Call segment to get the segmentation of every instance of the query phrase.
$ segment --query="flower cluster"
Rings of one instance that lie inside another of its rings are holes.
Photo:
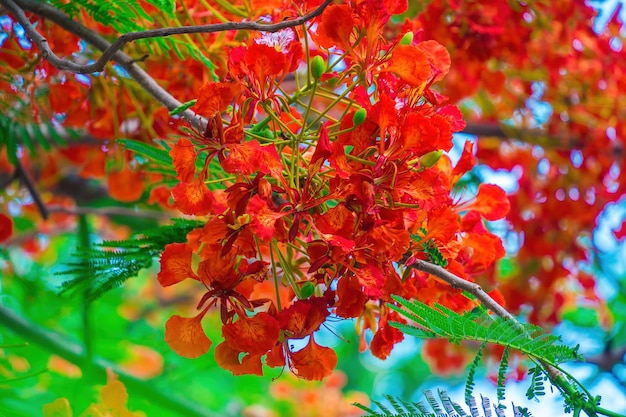
[[[200,89],[195,111],[208,119],[206,130],[181,137],[170,152],[179,182],[171,192],[177,208],[186,215],[206,216],[206,225],[189,233],[187,242],[168,245],[162,255],[159,281],[164,287],[192,278],[202,290],[195,317],[172,316],[166,325],[166,340],[177,353],[192,358],[206,353],[212,344],[203,331],[201,320],[213,306],[221,313],[223,341],[214,349],[217,363],[236,374],[263,374],[263,363],[271,367],[287,367],[304,379],[318,380],[331,374],[338,360],[333,350],[316,343],[315,333],[329,317],[355,318],[362,335],[366,328],[375,332],[369,348],[376,357],[385,358],[403,335],[388,322],[402,320],[386,306],[393,294],[445,305],[458,311],[473,307],[472,302],[431,276],[409,267],[417,259],[427,259],[467,279],[488,269],[504,252],[500,239],[486,229],[483,220],[501,219],[510,208],[504,191],[493,185],[481,185],[475,198],[454,197],[453,188],[474,163],[472,144],[467,143],[455,167],[444,152],[452,150],[452,135],[465,127],[460,111],[435,90],[435,84],[445,76],[451,63],[446,49],[435,41],[415,41],[410,31],[385,39],[380,36],[392,15],[406,11],[407,1],[363,1],[351,5],[333,5],[307,27],[256,36],[229,51],[228,69],[221,82],[210,82]],[[302,339],[302,349],[294,350],[292,340]],[[259,290],[268,281],[274,291]]]

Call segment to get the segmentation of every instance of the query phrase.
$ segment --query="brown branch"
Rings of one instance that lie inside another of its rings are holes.
[[[90,207],[77,207],[71,208],[54,205],[47,208],[49,213],[60,213],[79,216],[80,215],[94,215],[107,217],[116,216],[124,216],[141,218],[164,219],[171,219],[172,216],[165,212],[151,210],[145,211],[139,211],[131,208],[119,207],[94,208]]]
[[[460,132],[466,134],[479,136],[496,137],[504,139],[510,138],[504,131],[501,127],[499,123],[491,123],[471,122],[467,122],[465,128]]]
[[[516,322],[518,321],[514,316],[500,305],[484,291],[480,285],[466,280],[455,275],[443,268],[437,265],[419,259],[409,266],[413,268],[427,273],[442,279],[452,287],[466,291],[476,297],[484,305],[490,310],[500,317]]]
[[[40,48],[43,58],[59,69],[71,71],[75,73],[86,74],[102,71],[106,65],[125,44],[138,40],[184,34],[211,33],[238,30],[251,30],[269,32],[276,32],[280,30],[301,25],[310,20],[320,15],[332,0],[326,0],[316,9],[312,12],[295,19],[284,21],[274,24],[262,24],[254,22],[231,22],[215,24],[163,28],[123,34],[112,44],[104,50],[102,55],[94,64],[81,65],[69,60],[58,58],[50,48],[47,39],[37,32],[33,25],[29,22],[23,11],[17,6],[13,0],[0,0],[0,3],[5,5],[25,29],[28,35]]]
[[[20,181],[25,186],[32,198],[39,212],[44,220],[47,220],[49,216],[49,212],[46,206],[41,197],[41,196],[34,183],[28,174],[24,169],[18,158],[16,157],[15,173]]]
[[[109,42],[95,32],[81,24],[73,20],[59,10],[45,2],[33,0],[15,0],[13,1],[23,9],[40,16],[56,24],[67,31],[75,35],[96,48],[103,51],[112,46]],[[113,56],[114,60],[149,94],[168,109],[170,111],[182,105],[183,104],[179,101],[157,83],[149,74],[136,64],[134,59],[121,51],[117,51]],[[192,110],[187,110],[180,115],[191,124],[195,128],[202,131],[206,123],[206,119],[196,116]]]
[[[517,325],[521,326],[517,319],[509,312],[501,306],[483,290],[481,286],[466,280],[455,275],[441,267],[422,260],[417,260],[409,267],[425,272],[443,280],[451,286],[468,292],[478,299],[483,305],[498,316],[511,321]],[[550,377],[555,384],[563,377],[562,372],[550,364],[540,361],[543,367]]]
[[[474,122],[468,121],[465,128],[460,133],[484,137],[490,137],[499,138],[505,140],[514,140],[533,145],[538,145],[546,149],[569,150],[584,149],[586,145],[584,140],[579,137],[560,137],[551,135],[543,129],[535,128],[525,128],[510,126],[496,122]],[[612,155],[617,155],[621,153],[621,148],[617,146],[611,150]]]

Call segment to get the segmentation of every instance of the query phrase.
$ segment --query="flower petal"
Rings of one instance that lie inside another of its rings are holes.
[[[423,51],[414,46],[403,45],[399,45],[393,50],[389,65],[385,70],[393,72],[412,87],[419,87],[423,84],[428,81],[431,75],[431,65],[427,56]]]
[[[350,38],[354,27],[354,20],[352,14],[352,8],[348,5],[330,5],[321,15],[317,30],[317,41],[319,45],[327,49],[335,46],[345,51],[349,50],[351,46]]]
[[[141,179],[142,175],[140,171],[131,171],[126,165],[121,171],[111,172],[108,177],[108,187],[110,196],[116,200],[123,202],[134,202],[140,198],[144,190],[144,185]]]
[[[198,278],[191,268],[192,252],[191,248],[185,243],[172,243],[165,246],[164,250],[161,255],[160,260],[161,269],[157,276],[159,283],[164,287],[170,286],[182,281],[187,278],[193,278],[197,280]]]
[[[261,312],[252,317],[243,317],[235,322],[224,325],[222,329],[225,342],[233,349],[243,352],[262,355],[272,349],[278,339],[280,333],[280,329],[278,321],[267,313]]]
[[[321,380],[332,373],[337,364],[337,356],[333,349],[318,345],[315,341],[313,335],[311,335],[309,342],[305,347],[297,352],[289,354],[292,370],[300,377],[307,380]]]
[[[245,355],[240,362],[239,359],[241,352],[231,347],[225,342],[218,344],[215,350],[215,358],[218,365],[223,368],[233,373],[234,376],[249,374],[263,376],[261,360],[261,355]]]
[[[208,352],[212,342],[206,335],[202,327],[201,322],[204,312],[197,316],[189,318],[185,318],[177,315],[172,316],[166,323],[165,330],[165,341],[175,352],[181,356],[189,358],[196,358]]]
[[[510,203],[505,191],[497,185],[491,184],[480,184],[475,202],[471,205],[471,209],[475,210],[481,213],[486,219],[491,221],[500,219],[506,216],[510,209]]]
[[[197,155],[193,143],[187,139],[182,138],[170,149],[170,156],[172,157],[172,161],[177,174],[176,178],[183,182],[189,182],[193,181],[196,167],[195,164]]]
[[[177,208],[184,214],[197,215],[205,215],[209,213],[214,201],[214,198],[211,192],[200,177],[196,180],[188,183],[184,182],[179,183],[172,191],[172,194]]]

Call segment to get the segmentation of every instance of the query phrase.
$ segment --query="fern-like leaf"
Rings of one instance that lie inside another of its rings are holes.
[[[103,25],[114,29],[121,34],[143,31],[147,25],[153,24],[154,20],[150,13],[143,8],[141,2],[137,0],[109,0],[105,1],[81,0],[66,1],[62,0],[50,0],[51,4],[73,18],[79,15],[82,9],[94,20]],[[162,53],[175,53],[181,60],[190,57],[202,62],[212,70],[216,67],[203,53],[202,49],[184,37],[162,38],[163,37],[136,41],[146,47],[149,53],[155,53],[152,48],[155,44]],[[153,5],[166,18],[171,19],[175,17],[175,0],[146,0],[147,4]],[[188,55],[183,54],[183,49]]]
[[[547,380],[547,377],[539,366],[535,366],[528,371],[530,378],[530,385],[527,391],[526,390],[526,395],[529,400],[534,399],[538,401],[538,397],[545,396],[545,390],[544,381]]]
[[[392,296],[401,306],[391,305],[389,307],[418,325],[416,326],[394,322],[390,322],[392,326],[400,329],[403,333],[421,338],[444,338],[457,343],[463,340],[470,340],[495,344],[517,350],[529,356],[551,364],[556,365],[565,361],[580,359],[576,348],[571,348],[560,344],[560,338],[542,333],[539,327],[529,324],[522,324],[498,317],[492,317],[482,310],[476,309],[462,315],[438,304],[432,307],[418,301],[408,301],[400,297]]]
[[[472,363],[469,368],[468,375],[465,386],[465,404],[470,407],[470,411],[472,407],[471,401],[473,398],[473,392],[475,385],[475,374],[479,364],[482,358],[484,349],[487,343],[483,342],[480,346]]]
[[[419,403],[414,403],[405,401],[399,398],[388,395],[384,396],[389,406],[377,401],[373,401],[374,405],[379,408],[379,412],[368,407],[358,403],[353,405],[368,413],[366,417],[470,417],[470,415],[459,405],[451,400],[445,390],[438,390],[438,399],[431,390],[424,390],[424,394],[428,403],[434,412],[429,412]],[[476,400],[472,397],[471,417],[490,417],[493,415],[491,411],[491,403],[488,398],[481,396],[484,412],[485,413],[481,415],[476,404]],[[532,417],[526,409],[518,407],[513,404],[513,417]],[[498,417],[506,417],[505,409],[500,409]]]
[[[61,292],[69,292],[80,291],[88,301],[93,301],[112,289],[119,287],[128,279],[137,275],[141,269],[150,267],[155,259],[164,249],[167,244],[186,241],[186,235],[192,230],[201,226],[203,222],[187,220],[175,219],[173,224],[145,232],[139,237],[125,241],[106,241],[93,246],[109,250],[103,250],[80,248],[77,255],[78,261],[66,264],[69,268],[56,274],[74,276],[74,279],[67,281],[62,284]]]
[[[497,378],[497,391],[498,407],[500,407],[506,396],[505,392],[506,374],[508,370],[509,358],[510,351],[508,345],[504,350],[500,362]]]

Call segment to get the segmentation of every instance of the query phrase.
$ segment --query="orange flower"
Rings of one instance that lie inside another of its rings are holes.
[[[245,316],[235,322],[224,325],[222,330],[225,342],[233,349],[243,352],[254,354],[264,354],[271,350],[278,339],[280,332],[280,327],[277,320],[265,312],[261,312],[250,318]]]
[[[330,348],[318,345],[315,341],[312,334],[308,344],[302,349],[289,355],[291,369],[300,377],[307,380],[321,380],[325,377],[330,375],[337,365],[337,354]]]
[[[386,316],[379,318],[379,327],[370,343],[370,349],[373,355],[382,360],[387,359],[396,343],[398,343],[404,339],[404,334],[399,330],[389,325],[388,320],[390,319],[397,322],[405,322],[397,313],[393,312]]]
[[[197,155],[193,143],[187,139],[181,139],[170,149],[170,156],[172,157],[172,161],[177,174],[177,180],[184,182],[193,182],[196,166],[195,166]]]
[[[208,309],[205,309],[195,317],[185,318],[174,314],[166,323],[165,330],[165,341],[175,352],[181,356],[189,358],[196,358],[208,352],[212,342],[206,335],[202,327],[201,322]]]
[[[138,171],[131,171],[126,165],[121,171],[109,173],[108,179],[108,187],[110,196],[115,199],[122,202],[134,202],[140,198],[144,190],[144,185],[142,181],[142,174]]]
[[[370,298],[365,295],[361,289],[361,285],[358,279],[354,276],[346,276],[339,279],[336,292],[338,297],[338,301],[335,305],[336,309],[335,312],[338,316],[346,318],[358,317],[363,313],[366,301]]]
[[[341,50],[348,51],[351,49],[351,36],[353,32],[355,24],[352,12],[352,8],[348,5],[331,5],[325,9],[320,18],[316,34],[316,40],[319,45],[327,49],[335,46]]]
[[[191,182],[180,182],[172,191],[172,193],[176,206],[182,213],[192,215],[205,215],[209,213],[214,202],[214,198],[211,192],[204,183],[203,179],[200,176],[198,179]]]
[[[197,114],[207,117],[213,117],[217,114],[223,112],[239,93],[240,87],[234,83],[221,83],[209,82],[200,88],[197,101],[192,108],[196,109]]]
[[[486,219],[491,221],[500,219],[506,216],[510,210],[510,203],[505,191],[497,185],[491,184],[480,184],[479,186],[478,193],[474,202],[462,208],[471,209],[477,211]]]
[[[327,300],[321,297],[314,297],[304,300],[298,300],[290,307],[281,311],[278,315],[278,319],[281,329],[287,332],[288,337],[293,338],[302,338],[318,330],[321,325],[329,314],[327,307]]]
[[[189,278],[199,280],[198,276],[191,269],[192,251],[188,244],[184,243],[172,243],[165,246],[164,250],[161,255],[160,260],[161,269],[157,276],[159,283],[164,287],[170,286]]]
[[[394,48],[388,67],[384,70],[393,72],[412,87],[421,87],[430,79],[432,72],[430,63],[427,54],[422,50],[415,46],[403,45],[399,45]]]

